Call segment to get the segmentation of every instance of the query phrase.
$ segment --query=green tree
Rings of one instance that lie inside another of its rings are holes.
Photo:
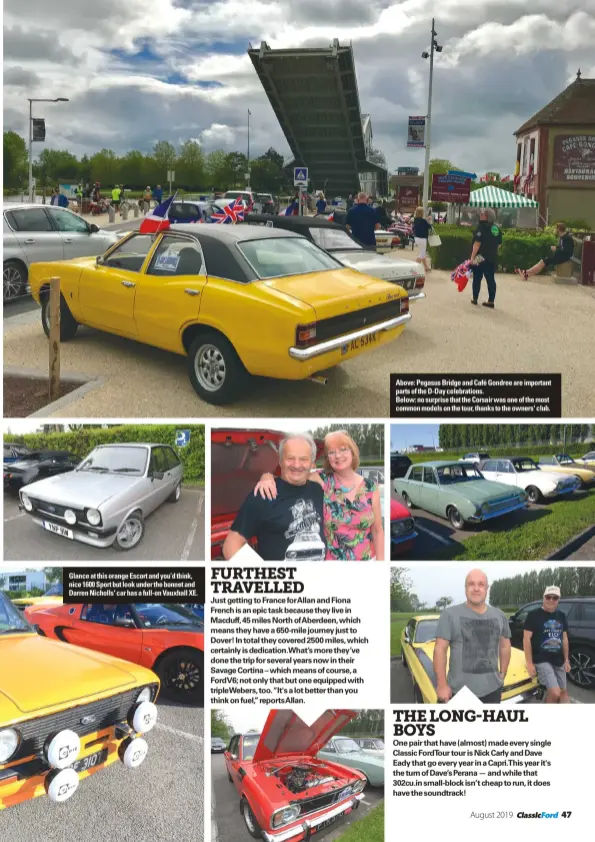
[[[436,608],[441,611],[445,609],[452,604],[453,600],[452,597],[444,596],[436,601]]]
[[[33,169],[39,184],[44,188],[57,185],[60,180],[66,180],[70,182],[74,182],[78,181],[79,175],[79,163],[77,157],[66,150],[58,150],[45,148],[39,155],[37,161],[34,162]]]
[[[140,150],[131,150],[118,160],[118,180],[127,188],[143,189],[149,183],[151,166],[150,161]]]
[[[205,186],[205,160],[203,152],[199,144],[193,140],[189,140],[181,144],[175,167],[177,183],[184,186],[188,189],[198,189]]]
[[[176,149],[169,141],[157,141],[154,145],[151,158],[152,168],[152,178],[148,179],[148,183],[165,183],[167,178],[167,172],[175,167],[176,155]]]
[[[233,728],[227,717],[222,710],[211,709],[211,737],[219,737],[227,742],[233,733]]]
[[[28,156],[27,147],[24,139],[14,131],[10,130],[3,133],[3,182],[5,188],[20,189],[25,189],[28,182]]]
[[[99,181],[105,191],[111,185],[118,183],[119,177],[119,161],[112,150],[104,148],[99,152],[95,153],[90,159],[91,182]]]
[[[217,189],[227,189],[230,174],[227,165],[227,154],[222,150],[215,150],[207,154],[205,161],[205,174],[210,188]]]
[[[429,167],[430,183],[431,188],[432,176],[435,174],[445,174],[451,170],[459,170],[460,168],[455,165],[448,159],[431,159]]]
[[[399,567],[393,567],[391,570],[390,593],[390,610],[394,612],[408,612],[414,610],[412,604],[410,596],[411,592],[412,582],[407,568]]]
[[[45,567],[43,571],[46,577],[47,581],[51,584],[62,581],[63,567]]]

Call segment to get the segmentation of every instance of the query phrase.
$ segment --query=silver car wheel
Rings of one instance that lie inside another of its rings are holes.
[[[179,499],[181,495],[181,486],[179,483],[176,487],[175,492],[175,497],[176,501],[179,500]]]
[[[243,812],[244,819],[247,826],[249,830],[253,833],[255,832],[255,827],[253,819],[252,812],[249,805],[245,804]]]
[[[205,344],[200,347],[194,362],[195,374],[199,383],[206,391],[215,392],[219,390],[224,384],[226,375],[226,369],[225,360],[219,348],[211,344]]]
[[[143,533],[143,523],[139,516],[131,515],[121,526],[116,538],[117,542],[122,549],[131,549],[139,543]]]
[[[10,264],[3,267],[3,296],[4,300],[9,300],[17,296],[21,290],[23,281],[22,276],[18,269],[13,265]]]

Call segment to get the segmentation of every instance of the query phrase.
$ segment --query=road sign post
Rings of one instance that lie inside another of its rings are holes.
[[[175,443],[177,447],[184,447],[189,445],[191,430],[177,430],[176,433]]]
[[[303,188],[307,187],[309,179],[307,167],[294,167],[294,186],[299,188],[299,198],[298,196],[299,207],[298,211],[299,215],[303,215]]]

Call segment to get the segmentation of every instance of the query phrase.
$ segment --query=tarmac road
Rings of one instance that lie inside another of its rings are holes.
[[[413,686],[409,672],[407,668],[403,666],[400,657],[396,658],[392,657],[390,667],[391,671],[390,678],[390,696],[391,704],[405,704],[414,702],[413,691]],[[595,703],[595,690],[590,690],[576,686],[568,682],[568,689],[571,702],[584,704]]]
[[[239,810],[239,798],[235,785],[228,780],[223,754],[212,754],[211,760],[213,828],[211,842],[249,842],[250,838]],[[385,797],[383,788],[367,787],[364,798],[360,803],[360,807],[315,835],[317,841],[333,842],[341,837],[350,825],[364,818]]]
[[[588,287],[555,285],[547,279],[524,282],[512,275],[500,275],[496,310],[470,306],[467,293],[458,294],[447,271],[430,272],[426,282],[426,299],[412,304],[413,317],[401,336],[391,344],[363,354],[329,371],[326,387],[307,381],[294,382],[253,378],[249,392],[235,404],[219,407],[200,401],[186,376],[186,358],[87,328],[80,328],[74,340],[61,346],[61,371],[103,378],[103,382],[54,413],[56,417],[299,417],[389,417],[389,373],[394,372],[525,372],[538,373],[563,372],[563,416],[589,417],[595,402],[595,386],[591,372],[592,327],[595,314],[595,291]],[[42,331],[38,312],[31,311],[11,316],[12,308],[6,307],[4,365],[47,370],[47,341]]]
[[[417,508],[411,509],[418,535],[409,553],[396,556],[392,559],[398,561],[413,560],[437,560],[444,559],[446,550],[453,552],[457,549],[462,549],[463,542],[472,537],[486,533],[511,532],[515,527],[531,521],[542,520],[546,523],[549,509],[556,504],[556,500],[541,504],[531,504],[528,509],[522,509],[504,516],[488,521],[483,529],[480,525],[470,525],[464,530],[455,530],[446,519]],[[574,493],[576,498],[590,494],[588,490]],[[581,560],[593,560],[593,554],[590,559],[580,556]],[[595,539],[591,542],[595,545]]]
[[[30,516],[18,510],[18,497],[4,493],[4,561],[15,561],[54,560],[66,564],[71,561],[93,561],[97,563],[112,560],[124,562],[137,560],[150,561],[203,561],[205,556],[204,490],[185,486],[177,504],[165,503],[146,520],[144,537],[135,549],[123,553],[112,548],[100,549],[46,532],[43,528],[32,522]]]
[[[203,710],[163,702],[158,704],[159,716],[155,729],[147,735],[149,750],[146,760],[138,770],[129,771],[119,762],[82,781],[78,790],[67,803],[56,805],[41,797],[5,810],[2,816],[2,839],[23,842],[79,842],[92,838],[115,842],[143,842],[147,840],[166,840],[170,842],[196,842],[202,839],[204,825]]]

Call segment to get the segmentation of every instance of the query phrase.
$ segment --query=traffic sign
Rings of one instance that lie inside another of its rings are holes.
[[[188,445],[190,441],[190,437],[191,433],[190,430],[177,430],[176,433],[175,444],[179,447],[184,447]]]
[[[303,186],[307,187],[308,183],[308,167],[294,167],[294,186]]]

